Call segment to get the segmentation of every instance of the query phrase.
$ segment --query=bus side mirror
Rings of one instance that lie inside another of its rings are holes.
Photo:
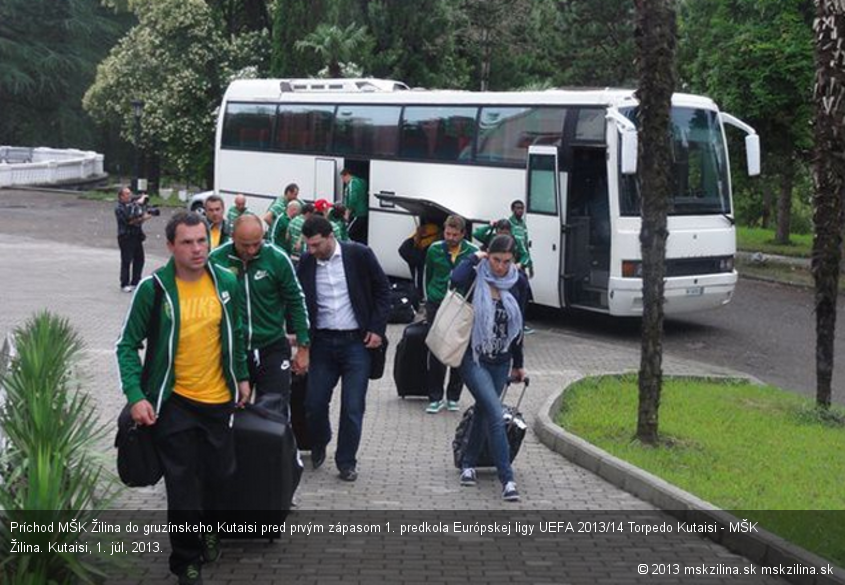
[[[621,170],[623,174],[628,175],[636,174],[637,170],[638,154],[638,134],[636,130],[622,129],[620,133],[622,141],[621,146]]]
[[[750,134],[745,137],[745,143],[747,162],[747,170],[749,176],[759,176],[761,169],[761,159],[759,135],[755,134]]]

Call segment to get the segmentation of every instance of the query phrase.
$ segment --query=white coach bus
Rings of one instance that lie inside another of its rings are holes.
[[[369,242],[389,276],[409,277],[408,269],[396,250],[422,217],[439,222],[449,213],[459,214],[474,224],[510,216],[511,201],[524,200],[535,274],[532,283],[535,303],[557,308],[575,307],[623,316],[642,314],[640,231],[640,196],[636,174],[637,131],[635,125],[637,103],[631,90],[551,90],[536,92],[481,92],[410,90],[393,81],[367,85],[366,90],[339,91],[297,87],[291,80],[240,80],[230,84],[220,109],[216,137],[215,190],[230,202],[236,193],[248,195],[250,207],[262,212],[288,183],[298,183],[302,199],[341,199],[340,171],[345,166],[367,181],[369,197]],[[673,194],[668,221],[665,310],[669,314],[715,308],[730,301],[738,275],[734,269],[735,239],[729,164],[724,127],[728,123],[744,131],[749,174],[759,174],[759,140],[753,129],[719,110],[711,99],[678,93],[673,98]]]

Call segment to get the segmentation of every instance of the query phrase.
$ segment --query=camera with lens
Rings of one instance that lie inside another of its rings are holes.
[[[143,212],[148,214],[151,216],[159,216],[161,212],[159,206],[149,205],[149,197],[146,193],[134,196],[133,201],[140,206]]]

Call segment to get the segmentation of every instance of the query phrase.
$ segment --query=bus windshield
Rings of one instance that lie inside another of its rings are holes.
[[[669,209],[669,215],[731,214],[731,210],[726,153],[719,120],[716,111],[688,108],[672,108],[672,198]],[[637,175],[624,175],[620,174],[620,211],[622,215],[640,216],[641,202]],[[636,110],[632,108],[621,112],[636,124]]]

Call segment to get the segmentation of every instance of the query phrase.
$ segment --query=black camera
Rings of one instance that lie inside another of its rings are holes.
[[[143,212],[148,214],[151,216],[159,216],[161,212],[159,207],[155,206],[149,205],[149,196],[145,193],[133,197],[133,201],[138,204],[141,208]]]

